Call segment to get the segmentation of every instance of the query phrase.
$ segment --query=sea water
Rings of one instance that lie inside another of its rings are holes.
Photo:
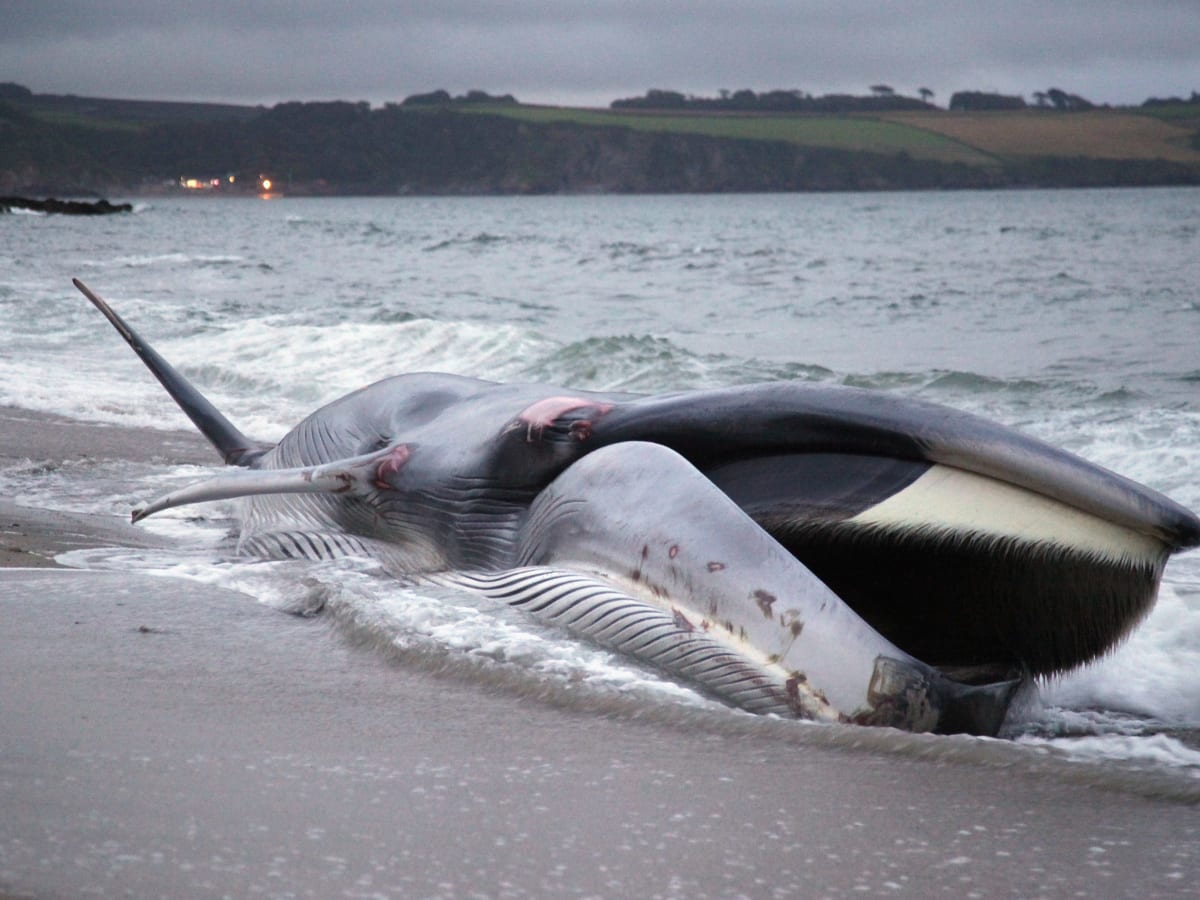
[[[861,386],[956,406],[1004,422],[1156,488],[1192,509],[1200,509],[1200,189],[1151,190],[627,197],[242,199],[174,198],[137,202],[134,214],[99,218],[0,216],[0,403],[135,429],[191,428],[187,420],[69,280],[77,276],[102,295],[250,436],[275,440],[318,405],[389,374],[432,371],[596,389],[652,392],[786,379]],[[233,554],[233,502],[166,512],[143,526],[174,538],[171,550],[104,548],[65,554],[69,566],[150,571],[237,588],[253,601],[295,611],[322,607],[356,640],[403,665],[431,666],[580,709],[635,711],[697,728],[738,728],[748,718],[646,668],[490,602],[445,589],[398,586],[366,563],[255,562]],[[1145,769],[1194,794],[1200,778],[1200,552],[1172,559],[1155,609],[1118,651],[1084,669],[1042,683],[1011,726],[1003,752],[1032,765],[1048,756],[1078,761],[1108,777]],[[25,505],[125,516],[133,505],[207,473],[195,467],[83,459],[60,467],[32,458],[0,472],[0,491]],[[993,741],[947,743],[968,756],[996,752]]]

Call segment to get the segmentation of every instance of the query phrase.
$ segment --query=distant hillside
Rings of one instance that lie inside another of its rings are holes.
[[[477,112],[514,118],[531,123],[561,122],[756,140],[778,140],[803,146],[892,154],[903,153],[920,158],[979,166],[998,166],[1007,161],[1050,156],[1066,158],[1161,160],[1193,165],[1200,164],[1200,102],[1192,105],[1068,112],[1030,108],[1018,111],[952,112],[937,109],[830,115],[770,113],[684,112],[644,109],[586,110],[528,106],[481,108]]]
[[[187,102],[130,100],[83,97],[71,95],[34,94],[16,84],[0,85],[0,101],[31,114],[43,121],[92,125],[97,127],[136,126],[163,123],[187,123],[221,121],[246,121],[260,115],[266,108],[226,104]]]
[[[1098,109],[1066,113],[1035,109],[1009,112],[913,113],[885,114],[882,120],[928,131],[959,142],[1000,159],[1028,159],[1044,157],[1153,161],[1161,160],[1193,165],[1200,164],[1200,107],[1198,103],[1192,118],[1156,116],[1152,109]]]
[[[881,108],[852,113],[629,109],[591,110],[530,106],[476,92],[455,99],[440,91],[374,109],[365,103],[285,103],[271,108],[37,95],[13,85],[0,85],[0,193],[131,195],[193,190],[256,192],[268,177],[275,192],[315,194],[802,191],[1105,185],[1200,184],[1200,102],[1170,101],[1140,109],[1069,111],[1041,109],[950,113],[924,104],[875,104]]]

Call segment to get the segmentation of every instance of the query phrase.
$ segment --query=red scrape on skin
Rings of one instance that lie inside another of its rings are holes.
[[[541,435],[542,430],[566,413],[581,409],[594,409],[597,415],[603,415],[612,409],[612,404],[592,401],[577,397],[557,396],[542,399],[534,403],[521,412],[515,421],[513,427],[523,424],[526,428],[526,441],[531,442]],[[572,423],[570,430],[571,435],[577,440],[583,440],[590,436],[592,422],[584,420]]]
[[[803,673],[795,672],[785,681],[785,691],[790,701],[794,708],[800,709],[800,685],[805,683],[807,679]]]
[[[391,486],[387,480],[388,476],[395,475],[407,461],[410,454],[408,446],[401,444],[391,450],[389,454],[377,464],[373,482],[375,487],[388,490]]]

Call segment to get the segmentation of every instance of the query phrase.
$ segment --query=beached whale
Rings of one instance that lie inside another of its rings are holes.
[[[1167,556],[1200,543],[1200,519],[1167,498],[1116,474],[987,420],[943,407],[861,390],[785,382],[655,396],[573,391],[538,385],[509,385],[445,374],[407,374],[379,381],[316,410],[273,446],[249,440],[93,292],[76,280],[230,466],[222,474],[166,495],[133,512],[135,522],[162,509],[209,500],[242,497],[240,549],[271,558],[371,556],[396,575],[449,583],[487,594],[690,680],[734,704],[753,711],[927,731],[995,734],[1022,679],[1074,667],[1111,649],[1152,605]]]

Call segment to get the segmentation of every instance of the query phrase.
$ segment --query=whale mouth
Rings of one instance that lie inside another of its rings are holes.
[[[978,684],[1008,677],[1015,668],[1041,676],[1065,672],[1110,651],[1152,607],[1170,548],[1152,536],[1101,519],[1029,491],[949,467],[882,458],[821,455],[789,458],[785,468],[793,484],[821,485],[781,500],[752,477],[755,470],[770,469],[769,487],[780,475],[777,459],[743,461],[708,473],[742,508],[874,628],[899,647],[961,681]],[[847,478],[845,487],[827,476],[834,469]]]
[[[1014,666],[1026,667],[1035,675],[1060,674],[1101,656],[1116,646],[1153,606],[1166,557],[1163,551],[1119,558],[1099,556],[1067,546],[974,534],[938,534],[916,530],[890,532],[844,527],[821,532],[817,527],[781,536],[781,541],[877,630],[910,653],[945,670],[998,672]],[[873,567],[892,572],[883,591]]]

